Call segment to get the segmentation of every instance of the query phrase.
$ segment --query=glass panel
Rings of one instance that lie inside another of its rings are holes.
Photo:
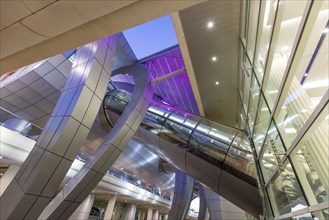
[[[266,139],[264,143],[263,151],[260,157],[260,163],[262,170],[265,182],[268,180],[268,179],[276,169],[280,165],[278,160],[282,160],[283,156],[285,152],[281,139],[278,134],[277,130],[273,122],[272,122],[269,130],[267,134]]]
[[[251,76],[252,70],[250,62],[249,63],[248,59],[245,59],[245,61],[242,66],[244,81],[243,99],[243,106],[246,113],[248,109],[249,97],[250,92]]]
[[[318,220],[329,219],[329,209],[323,209],[325,210],[321,210],[313,212],[314,220]]]
[[[248,122],[251,133],[252,133],[254,127],[254,123],[256,114],[259,97],[260,89],[254,73],[253,74],[252,76],[251,91],[249,103],[248,118]]]
[[[241,132],[235,138],[227,154],[225,162],[226,168],[230,168],[228,172],[236,176],[257,187],[257,183],[256,179],[257,175],[256,172],[255,161],[253,155],[248,138],[245,134]],[[226,170],[227,172],[227,169],[223,169]]]
[[[308,200],[311,205],[324,202],[329,200],[329,128],[329,106],[327,105],[326,109],[323,111],[299,143],[291,154],[291,159],[294,166],[301,182]]]
[[[289,161],[288,160],[285,164],[284,170],[280,173],[275,175],[272,181],[268,184],[267,189],[268,193],[275,216],[277,216],[292,212],[307,207],[306,202],[304,198],[300,187],[298,183]]]
[[[296,40],[297,35],[299,27],[307,5],[307,1],[302,1],[288,0],[286,1],[282,1],[280,2],[275,25],[279,25],[276,33],[273,33],[273,38],[271,42],[270,50],[274,52],[272,56],[268,58],[266,70],[266,77],[263,88],[264,88],[265,96],[271,110],[274,104],[275,99],[277,96],[279,87],[281,83],[293,46]]]
[[[261,93],[259,108],[258,107],[258,112],[255,124],[255,130],[254,128],[253,138],[256,151],[258,155],[262,147],[263,142],[270,123],[270,113],[265,102],[263,95]]]
[[[318,14],[317,23],[313,29],[314,33],[309,40],[308,43],[313,45],[312,47],[306,46],[304,54],[299,65],[299,67],[292,79],[287,95],[282,98],[284,98],[282,110],[276,112],[275,119],[283,139],[287,147],[289,146],[302,128],[307,120],[326,92],[329,87],[329,67],[328,62],[329,58],[328,53],[329,49],[328,40],[328,34],[323,30],[329,26],[327,23],[329,16],[329,10],[323,10]]]
[[[312,214],[310,213],[306,213],[292,217],[293,220],[313,220]]]
[[[236,131],[230,128],[211,121],[205,119],[198,125],[192,134],[189,143],[190,148],[189,151],[194,154],[205,159],[209,162],[214,163],[214,165],[221,165],[225,158],[226,154],[234,136],[236,135]]]
[[[253,62],[253,58],[255,47],[256,35],[257,31],[257,27],[259,12],[260,1],[258,0],[254,0],[250,1],[249,23],[248,31],[247,46],[247,52],[251,62]]]
[[[266,1],[262,1],[262,7],[265,7],[265,11],[262,18],[259,21],[259,29],[258,31],[260,36],[257,40],[255,59],[255,61],[254,65],[256,74],[258,78],[259,82],[261,82],[263,77],[267,51],[268,51],[270,41],[272,28],[274,20],[276,10],[277,6],[277,0],[268,0]]]

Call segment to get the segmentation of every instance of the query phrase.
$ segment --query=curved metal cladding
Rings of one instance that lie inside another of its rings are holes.
[[[139,137],[146,147],[181,170],[210,187],[211,189],[241,208],[257,217],[262,214],[262,208],[258,188],[258,178],[254,159],[251,147],[247,136],[243,131],[182,111],[161,103],[156,102],[152,102],[135,137]],[[127,99],[129,99],[129,93],[116,90],[114,93],[110,92],[105,102],[108,110],[118,113],[124,108]]]

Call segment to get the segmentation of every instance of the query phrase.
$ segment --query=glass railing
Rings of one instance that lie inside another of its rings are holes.
[[[199,116],[178,110],[170,106],[157,102],[152,102],[141,124],[141,127],[179,147],[184,149],[202,159],[220,168],[254,186],[257,187],[257,176],[254,157],[247,135],[241,130],[224,125]],[[130,98],[130,93],[118,90],[114,90],[108,92],[104,101],[104,107],[106,112],[108,110],[115,113],[122,113]],[[107,112],[107,117],[110,117]]]
[[[0,125],[27,137],[34,140],[37,140],[40,135],[43,129],[31,123],[12,113],[1,107],[0,108]]]
[[[12,113],[1,107],[0,108],[0,125],[20,134],[36,141],[42,132],[42,128],[39,127],[31,123]],[[167,200],[171,201],[171,195],[165,194],[161,192],[157,186],[144,183],[136,177],[132,176],[126,172],[117,169],[112,167],[108,170],[108,174],[115,177],[139,187],[163,198]],[[84,163],[88,162],[88,158],[78,153],[76,159]]]
[[[166,194],[161,192],[158,187],[153,184],[150,184],[143,182],[139,179],[122,170],[117,169],[113,167],[111,167],[108,172],[111,175],[124,181],[132,184],[147,191],[159,196],[167,200],[171,201],[171,195]]]

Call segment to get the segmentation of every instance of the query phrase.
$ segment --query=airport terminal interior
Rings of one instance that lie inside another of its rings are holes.
[[[125,1],[1,0],[0,105],[0,219],[165,220],[255,220],[313,220],[329,219],[329,64],[328,60],[329,4],[328,0],[225,0],[157,1],[129,0]]]

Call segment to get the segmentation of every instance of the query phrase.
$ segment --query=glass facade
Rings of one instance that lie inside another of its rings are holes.
[[[329,219],[329,106],[328,102],[329,92],[328,36],[329,20],[329,1],[294,0],[273,0],[259,1],[247,0],[242,3],[240,62],[240,85],[239,92],[243,110],[247,120],[245,127],[252,137],[256,155],[256,164],[260,171],[261,181],[264,186],[264,219]]]

